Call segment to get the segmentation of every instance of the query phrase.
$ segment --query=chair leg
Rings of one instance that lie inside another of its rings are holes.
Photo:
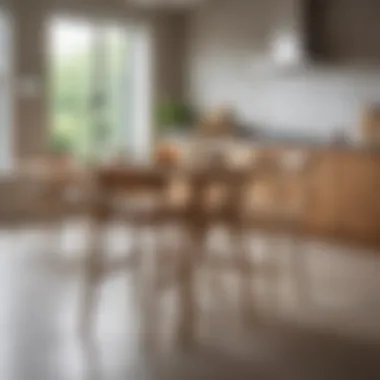
[[[270,290],[272,298],[275,311],[280,312],[281,310],[283,298],[282,296],[283,276],[283,269],[282,265],[283,255],[283,243],[282,236],[274,235],[269,238],[268,244],[270,247],[271,251],[269,254],[269,276]]]
[[[142,286],[141,297],[142,325],[143,348],[149,351],[155,350],[159,343],[158,338],[159,334],[159,317],[160,315],[159,310],[160,302],[159,297],[159,293],[155,285],[155,278],[149,277],[151,278],[144,278]]]
[[[310,282],[308,270],[306,251],[303,248],[302,243],[297,236],[291,236],[291,248],[292,246],[291,255],[291,262],[293,279],[293,285],[298,304],[299,303],[304,304],[309,301],[310,297]]]
[[[167,236],[158,229],[158,235],[156,241],[156,247],[154,268],[155,272],[156,280],[156,287],[161,290],[165,288],[169,285],[175,282],[176,272],[176,262],[177,258],[174,249],[168,245],[168,241]]]
[[[131,221],[129,228],[130,234],[131,246],[130,253],[131,251],[131,256],[135,258],[139,257],[142,251],[141,246],[141,238],[140,240],[141,230],[142,226],[134,221]]]
[[[200,252],[203,248],[204,236],[205,232],[203,228],[192,228],[191,243],[186,246],[179,259],[179,310],[178,333],[177,335],[180,345],[185,348],[189,348],[194,342],[196,338],[196,333],[200,310],[196,300],[195,279],[197,265],[202,257]]]
[[[186,347],[193,342],[195,333],[195,325],[196,311],[195,296],[193,280],[193,269],[187,268],[185,267],[191,266],[190,261],[184,260],[185,262],[181,264],[180,275],[180,282],[179,286],[180,298],[179,296],[180,305],[179,316],[178,337],[180,344]]]
[[[43,254],[50,258],[54,255],[58,254],[59,248],[61,247],[62,235],[62,221],[50,221],[49,224],[45,225],[44,229],[46,230],[47,234],[44,239],[43,248]]]
[[[88,263],[86,264],[84,282],[79,307],[79,331],[80,335],[88,336],[93,329],[94,323],[94,313],[97,297],[96,293],[99,281],[99,279],[95,269],[91,268],[93,264]]]
[[[97,292],[102,273],[103,264],[102,249],[102,230],[100,224],[96,224],[91,228],[90,246],[84,262],[84,282],[79,304],[79,334],[87,336],[93,328],[95,315],[96,303],[98,296]]]
[[[239,230],[232,231],[235,244],[235,252],[237,260],[237,269],[239,277],[239,302],[242,318],[244,325],[250,326],[253,321],[254,321],[255,317],[253,302],[254,302],[254,297],[252,285],[252,270],[251,266],[252,264],[249,258],[249,250],[245,238],[245,234]]]

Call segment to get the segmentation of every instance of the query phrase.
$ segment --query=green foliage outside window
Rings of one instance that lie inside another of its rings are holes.
[[[62,133],[57,133],[57,132],[52,135],[52,136],[50,144],[50,149],[53,154],[62,155],[68,154],[72,152],[73,139],[70,135]]]
[[[106,149],[113,148],[120,127],[128,127],[128,125],[121,125],[120,118],[128,104],[124,104],[127,100],[122,98],[126,88],[125,73],[129,70],[127,57],[128,51],[125,39],[114,38],[111,36],[106,45],[106,68],[105,78],[99,78],[102,82],[102,89],[105,93],[101,102],[94,103],[95,94],[99,87],[98,79],[94,77],[94,58],[93,51],[87,46],[53,57],[50,82],[51,86],[51,94],[52,136],[50,142],[50,148],[52,152],[59,153],[66,152],[81,160],[92,161],[96,160]]]

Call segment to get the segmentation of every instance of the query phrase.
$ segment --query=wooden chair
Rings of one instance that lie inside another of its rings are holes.
[[[306,252],[302,248],[302,241],[307,221],[307,215],[313,194],[309,174],[312,169],[311,157],[302,151],[294,150],[285,150],[276,154],[272,153],[258,157],[252,172],[252,177],[247,186],[243,202],[244,213],[242,217],[246,231],[258,231],[269,235],[271,240],[275,236],[284,236],[288,239],[292,260],[292,274],[294,287],[299,297],[304,299],[308,296]],[[278,262],[279,248],[270,246],[276,263]]]
[[[169,252],[165,241],[160,234],[165,226],[174,224],[180,227],[187,227],[189,217],[188,194],[179,175],[174,171],[155,166],[150,167],[130,167],[110,168],[99,171],[97,175],[97,198],[92,211],[92,233],[93,239],[86,266],[86,285],[81,313],[81,319],[86,326],[90,325],[89,320],[95,305],[95,294],[94,290],[102,277],[104,265],[104,250],[102,246],[102,234],[104,227],[108,221],[116,218],[133,229],[133,235],[138,249],[133,252],[130,263],[133,268],[141,269],[142,258],[146,250],[146,245],[141,234],[143,229],[150,228],[155,234],[155,252],[153,256],[153,265],[154,271],[144,281],[150,282],[150,291],[162,288],[163,280],[168,281],[168,276],[173,284],[175,275],[180,272],[180,260],[182,255],[177,252]],[[154,309],[158,300],[150,295],[150,299],[146,304],[150,308],[144,313],[148,317],[155,318]]]
[[[206,250],[204,262],[212,270],[227,269],[232,270],[237,274],[239,281],[239,302],[241,309],[243,322],[251,323],[254,316],[253,299],[251,284],[253,269],[249,256],[249,251],[245,241],[244,232],[241,215],[241,198],[246,186],[246,182],[249,178],[245,168],[228,168],[227,164],[224,169],[216,170],[205,178],[200,178],[196,187],[203,197],[198,208],[198,214],[199,222],[195,225],[202,229],[199,239],[202,239],[203,249],[208,249],[204,245],[209,232],[217,226],[223,227],[226,234],[230,237],[231,245],[231,249],[227,258],[222,259],[214,255],[209,255]]]
[[[51,253],[59,248],[62,222],[69,217],[85,215],[90,202],[91,185],[88,178],[84,173],[73,170],[58,173],[48,162],[39,160],[38,162],[32,160],[26,165],[22,165],[19,171],[2,181],[1,187],[6,193],[2,199],[1,212],[1,221],[13,226],[32,225],[44,226],[44,231],[48,232],[48,238],[43,248],[52,257]]]

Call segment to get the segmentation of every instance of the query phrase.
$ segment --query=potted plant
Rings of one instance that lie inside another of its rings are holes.
[[[192,111],[189,106],[183,103],[179,102],[175,102],[167,101],[169,102],[164,102],[158,106],[157,113],[157,122],[160,132],[165,134],[168,133],[180,133],[180,134],[188,132],[192,128],[194,121],[194,116]]]

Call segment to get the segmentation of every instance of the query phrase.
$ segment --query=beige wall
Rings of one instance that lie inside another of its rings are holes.
[[[35,7],[28,2],[22,5],[20,1],[13,10],[14,34],[14,71],[16,84],[20,78],[31,75],[38,76],[43,82],[45,78],[45,63],[43,45],[43,31],[44,11],[37,3]],[[37,152],[43,143],[43,137],[46,126],[44,100],[42,95],[31,98],[22,97],[16,86],[14,97],[15,111],[14,123],[15,121],[15,133],[16,155],[26,155]]]
[[[15,37],[15,76],[16,80],[30,76],[36,77],[41,81],[42,89],[41,93],[34,97],[21,96],[16,90],[15,97],[15,148],[18,158],[23,158],[45,152],[49,125],[48,115],[47,80],[46,38],[45,29],[46,23],[51,15],[59,12],[72,15],[108,17],[147,22],[153,29],[154,54],[156,58],[154,68],[154,95],[156,103],[161,97],[177,97],[182,95],[182,82],[183,74],[182,70],[183,56],[177,48],[177,39],[183,32],[181,20],[181,15],[175,13],[154,11],[140,11],[126,6],[125,2],[114,0],[35,0],[31,1],[19,0],[14,0],[12,7]]]
[[[289,68],[274,68],[270,56],[270,49],[273,36],[292,32],[303,40],[303,23],[300,13],[300,0],[219,0],[211,1],[194,12],[191,17],[188,37],[189,49],[189,73],[188,87],[190,100],[200,110],[226,103],[235,106],[242,118],[249,123],[256,124],[274,132],[304,134],[326,138],[337,128],[343,128],[350,133],[355,134],[363,107],[368,103],[380,101],[380,68],[371,68],[313,64]]]
[[[157,43],[156,47],[158,58],[156,71],[157,81],[157,87],[159,91],[161,99],[172,98],[182,99],[185,91],[184,84],[186,57],[186,23],[187,19],[184,14],[177,14],[171,16],[167,21],[163,20],[157,23],[156,35]]]

